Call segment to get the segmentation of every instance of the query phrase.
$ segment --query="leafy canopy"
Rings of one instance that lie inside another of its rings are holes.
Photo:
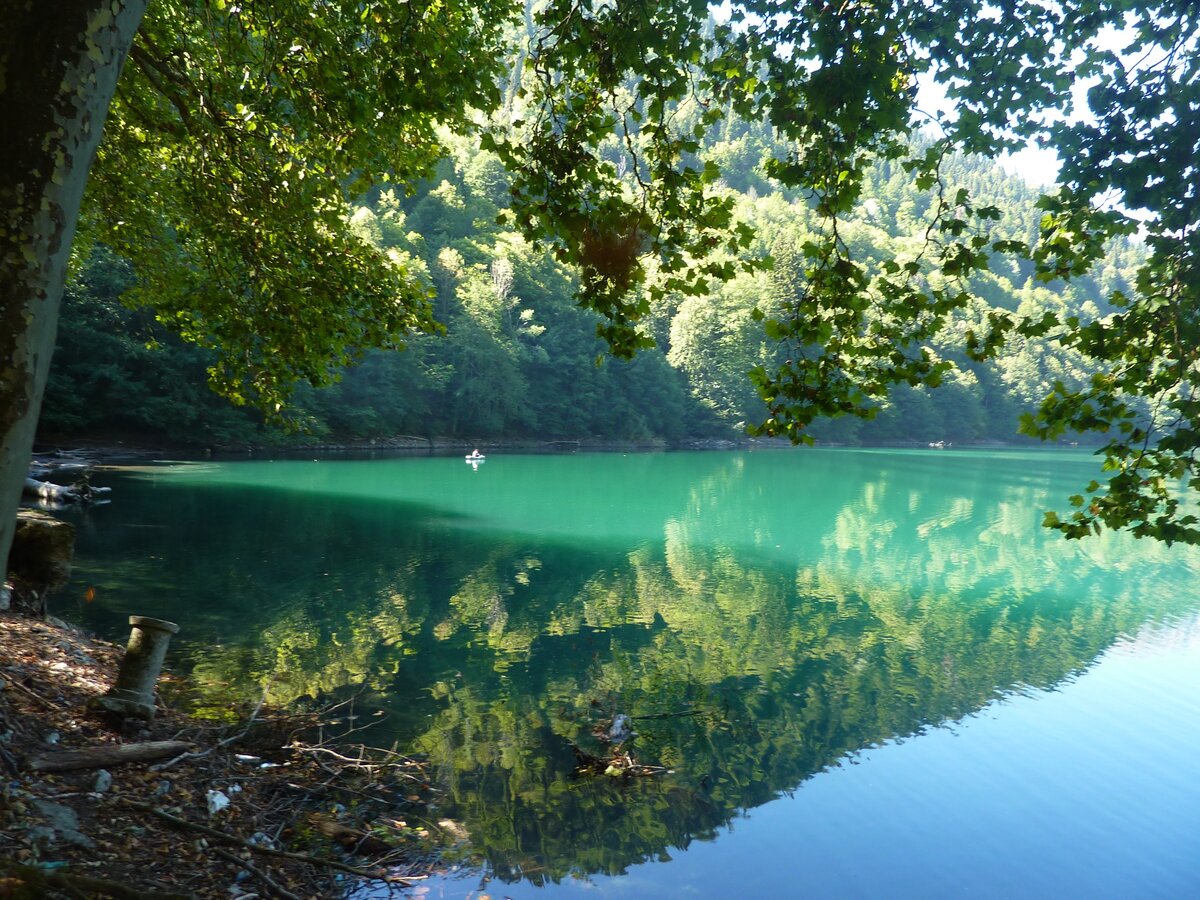
[[[151,5],[129,57],[93,174],[90,234],[135,261],[140,282],[131,299],[156,307],[160,317],[193,341],[220,349],[213,382],[235,399],[254,399],[270,408],[282,403],[295,380],[329,381],[331,367],[348,362],[364,346],[400,347],[412,330],[434,328],[428,289],[403,266],[347,231],[344,198],[390,178],[407,184],[427,173],[442,154],[436,128],[470,129],[475,110],[498,102],[502,27],[514,10],[503,0],[476,2],[261,2],[238,5],[221,0],[165,0]]]
[[[503,0],[328,0],[322,4],[165,0],[155,4],[134,49],[100,164],[97,235],[136,259],[146,297],[187,335],[224,351],[215,377],[231,394],[278,402],[296,377],[320,381],[363,345],[396,345],[414,328],[435,328],[425,290],[402,265],[346,233],[343,201],[380,179],[405,187],[428,172],[440,151],[435,125],[481,137],[512,173],[513,216],[525,233],[580,270],[579,302],[604,316],[601,332],[618,356],[648,345],[642,321],[663,297],[702,295],[711,284],[767,262],[744,258],[752,233],[735,219],[716,164],[697,161],[701,138],[728,117],[769,121],[789,149],[768,163],[770,177],[809,198],[824,227],[804,248],[803,289],[766,323],[768,334],[789,348],[785,363],[750,373],[770,412],[758,431],[801,439],[818,415],[872,416],[892,384],[937,386],[951,366],[928,349],[970,303],[969,278],[1002,254],[1028,254],[1045,282],[1076,277],[1090,270],[1111,237],[1139,232],[1151,253],[1134,296],[1103,297],[1119,311],[1095,322],[994,312],[986,329],[961,335],[966,349],[982,359],[1013,335],[1048,335],[1095,362],[1101,372],[1081,391],[1058,385],[1023,423],[1025,432],[1047,439],[1084,430],[1112,435],[1103,452],[1111,476],[1074,499],[1075,512],[1047,523],[1074,537],[1107,525],[1167,540],[1200,541],[1196,518],[1181,503],[1181,486],[1198,489],[1198,233],[1196,159],[1200,157],[1200,3],[1176,0],[989,0],[851,0],[841,3],[752,0],[730,5],[719,22],[703,0],[541,0],[524,9]],[[946,183],[940,165],[952,150],[993,155],[1031,140],[1057,148],[1064,161],[1058,191],[1044,199],[1040,236],[1033,246],[992,236],[1001,211]],[[878,158],[899,161],[936,199],[919,256],[870,269],[850,252],[840,226],[860,198],[866,170]],[[921,76],[941,83],[957,107],[928,151],[912,157],[906,139],[918,124],[916,84]],[[1073,87],[1087,86],[1086,110],[1072,110]]]
[[[729,23],[712,28],[704,4],[549,4],[541,17],[527,134],[507,144],[506,160],[520,172],[519,217],[530,233],[563,243],[559,253],[584,269],[584,303],[609,316],[613,349],[623,353],[641,342],[634,325],[646,302],[627,292],[626,281],[644,274],[641,256],[619,273],[611,272],[614,253],[594,258],[636,230],[648,255],[656,255],[666,279],[648,280],[646,293],[703,291],[705,277],[720,277],[724,198],[710,189],[715,172],[687,166],[698,134],[725,114],[768,119],[792,149],[767,167],[773,179],[809,195],[825,226],[821,239],[805,244],[806,284],[799,297],[767,324],[768,333],[793,348],[784,365],[751,373],[771,413],[758,431],[802,438],[817,415],[871,416],[892,384],[937,386],[950,367],[926,346],[971,300],[966,281],[1000,253],[1031,254],[1043,281],[1086,274],[1113,237],[1141,230],[1152,257],[1140,275],[1137,296],[1102,298],[1121,311],[1101,321],[1022,320],[998,311],[985,334],[965,333],[965,345],[977,358],[989,355],[1011,334],[1050,335],[1094,361],[1102,370],[1083,391],[1056,385],[1022,429],[1046,440],[1070,431],[1113,434],[1103,451],[1110,480],[1071,500],[1078,509],[1065,521],[1051,514],[1046,523],[1076,537],[1107,524],[1169,541],[1200,539],[1195,517],[1180,507],[1180,479],[1200,488],[1195,465],[1197,407],[1197,151],[1200,147],[1199,9],[1196,3],[1075,2],[785,3],[750,1],[733,6]],[[903,264],[892,260],[873,274],[849,250],[838,227],[859,199],[865,170],[877,157],[904,159],[914,116],[917,76],[942,82],[958,108],[924,156],[904,160],[918,186],[937,191],[923,256]],[[967,191],[944,184],[939,165],[950,149],[993,155],[1033,140],[1057,148],[1065,161],[1057,193],[1044,199],[1040,238],[1032,247],[989,234],[1001,210],[974,206]],[[624,137],[628,161],[610,164],[596,151],[614,125]],[[695,134],[671,127],[690,103],[698,109]],[[1073,85],[1088,83],[1087,110],[1071,110]]]

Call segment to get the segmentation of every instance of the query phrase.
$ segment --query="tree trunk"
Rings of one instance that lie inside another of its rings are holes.
[[[120,71],[149,0],[60,0],[49,6],[40,0],[0,0],[0,117],[5,133],[0,143],[0,563],[6,564],[55,340],[60,303],[82,196]]]

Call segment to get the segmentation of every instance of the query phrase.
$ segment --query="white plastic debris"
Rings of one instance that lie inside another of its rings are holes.
[[[209,790],[207,793],[207,805],[210,816],[214,816],[229,806],[231,801],[227,795],[220,791],[216,790]]]

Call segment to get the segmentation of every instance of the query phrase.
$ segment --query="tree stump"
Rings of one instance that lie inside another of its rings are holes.
[[[155,708],[155,687],[171,636],[179,631],[179,626],[173,622],[142,616],[130,616],[131,634],[119,671],[116,683],[106,694],[94,701],[95,705],[107,712],[153,720]]]
[[[17,611],[40,618],[46,616],[46,596],[69,582],[73,557],[75,533],[74,526],[39,511],[24,509],[19,511],[8,563],[14,588],[12,602]]]

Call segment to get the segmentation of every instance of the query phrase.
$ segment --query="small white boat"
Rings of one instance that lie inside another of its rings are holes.
[[[477,464],[486,461],[486,455],[465,455],[465,463]]]

